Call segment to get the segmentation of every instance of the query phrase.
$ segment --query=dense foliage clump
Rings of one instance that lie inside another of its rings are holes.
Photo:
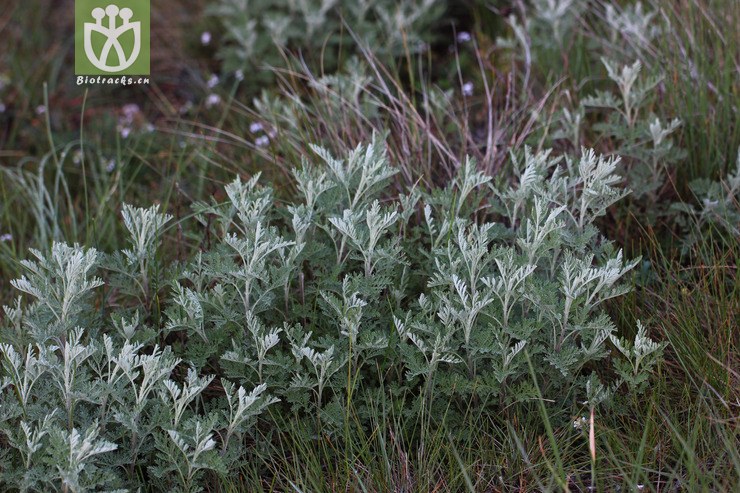
[[[285,51],[300,51],[304,56],[322,60],[322,64],[337,64],[336,51],[355,49],[355,41],[359,39],[361,45],[372,47],[375,54],[386,58],[425,51],[431,39],[432,29],[441,24],[448,5],[440,0],[269,0],[218,0],[206,10],[225,28],[223,46],[220,51],[225,71],[253,69],[265,65],[283,65]]]
[[[517,178],[511,183],[495,184],[468,160],[448,187],[427,193],[413,188],[394,198],[384,191],[396,170],[388,163],[383,143],[376,140],[340,159],[315,146],[318,164],[306,159],[294,175],[301,201],[287,205],[279,204],[257,176],[226,185],[226,200],[195,204],[196,223],[187,233],[203,240],[203,247],[192,259],[167,265],[161,254],[162,235],[173,218],[155,206],[147,209],[125,206],[122,213],[131,246],[107,255],[90,248],[55,243],[49,252],[33,251],[36,260],[23,262],[27,273],[12,284],[29,297],[8,309],[3,333],[2,430],[9,447],[3,457],[2,482],[24,490],[108,488],[135,488],[143,481],[166,489],[198,490],[206,470],[222,474],[249,459],[252,449],[295,417],[307,434],[341,434],[351,411],[367,427],[375,402],[387,396],[400,403],[403,413],[420,416],[463,413],[472,401],[493,413],[542,398],[561,408],[576,399],[593,408],[605,402],[620,386],[632,393],[642,392],[662,349],[640,329],[633,343],[616,337],[616,327],[602,308],[604,302],[629,290],[623,279],[635,265],[600,234],[593,221],[626,194],[616,174],[620,158],[606,158],[584,148],[579,159],[556,159],[547,152],[527,152],[516,162]],[[253,435],[262,422],[269,433]]]

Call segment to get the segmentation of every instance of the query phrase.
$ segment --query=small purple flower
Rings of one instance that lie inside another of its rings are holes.
[[[130,122],[141,112],[140,107],[136,104],[131,103],[124,105],[121,109],[122,113],[125,119]]]
[[[205,104],[206,108],[210,108],[219,104],[220,104],[221,100],[220,96],[216,94],[209,94],[206,99]]]
[[[474,87],[473,83],[468,81],[463,84],[462,89],[462,94],[465,96],[472,96],[473,94]]]
[[[0,242],[9,242],[13,240],[13,238],[12,234],[6,233],[1,235],[0,236]]]
[[[259,122],[254,122],[250,124],[249,129],[251,133],[255,133],[259,132],[263,130],[263,125]]]
[[[457,38],[456,38],[458,43],[465,43],[471,41],[472,38],[469,32],[465,31],[462,31],[457,34]]]
[[[270,140],[268,136],[264,135],[261,136],[254,140],[254,142],[257,147],[265,147],[269,144]]]
[[[212,37],[210,32],[208,31],[204,31],[201,35],[200,40],[202,45],[205,46],[209,45],[211,41]]]

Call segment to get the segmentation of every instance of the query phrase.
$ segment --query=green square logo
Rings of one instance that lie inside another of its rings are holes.
[[[80,75],[150,75],[150,0],[75,0],[75,74]]]

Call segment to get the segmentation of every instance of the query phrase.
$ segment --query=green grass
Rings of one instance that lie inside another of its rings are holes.
[[[685,0],[667,3],[654,0],[650,2],[662,7],[670,23],[677,28],[672,36],[661,36],[656,48],[655,62],[666,73],[665,96],[665,105],[681,117],[684,122],[682,145],[688,150],[687,166],[677,177],[678,182],[703,177],[717,177],[731,168],[740,144],[740,127],[736,124],[738,119],[740,91],[737,81],[740,74],[740,27],[737,22],[740,17],[740,6],[737,2],[721,0],[714,2],[702,0]]]
[[[464,422],[447,423],[442,414],[431,425],[422,443],[411,435],[419,432],[419,425],[388,413],[389,404],[379,397],[375,425],[370,431],[350,425],[345,436],[322,436],[311,439],[299,428],[277,439],[277,444],[260,448],[256,463],[245,465],[238,479],[231,478],[226,491],[585,491],[594,484],[598,491],[730,491],[740,478],[740,450],[738,448],[737,413],[705,385],[664,366],[650,393],[638,402],[627,403],[627,408],[596,412],[595,419],[595,461],[592,464],[588,447],[588,424],[580,432],[569,426],[572,416],[566,413],[553,413],[544,401],[501,416],[477,415],[473,405]],[[257,443],[275,444],[275,436],[266,436]],[[574,407],[574,416],[588,415],[587,409]]]

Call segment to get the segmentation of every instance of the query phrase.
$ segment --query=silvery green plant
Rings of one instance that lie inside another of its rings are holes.
[[[345,111],[353,105],[360,109],[365,117],[371,118],[379,114],[376,106],[368,95],[369,89],[373,79],[366,64],[354,55],[344,65],[341,71],[310,80],[310,87],[321,95],[324,102],[332,107],[333,111]]]
[[[690,183],[690,188],[694,195],[695,201],[691,202],[679,202],[672,205],[672,209],[680,214],[679,219],[685,235],[684,240],[684,250],[688,249],[697,243],[705,235],[713,231],[718,232],[723,235],[732,243],[740,236],[740,148],[735,163],[734,170],[728,172],[724,179],[717,181],[702,179],[696,180]]]
[[[345,209],[343,216],[330,218],[330,222],[342,236],[342,246],[348,244],[358,251],[363,260],[365,276],[371,276],[379,262],[391,259],[398,255],[398,249],[393,246],[382,248],[379,243],[385,231],[389,229],[399,218],[398,211],[394,209],[381,211],[379,201],[375,200],[369,209],[363,213],[355,213],[350,209]],[[343,260],[340,254],[339,261]]]
[[[122,211],[123,222],[128,231],[131,248],[122,250],[128,264],[138,268],[138,278],[134,279],[140,289],[145,300],[150,297],[149,283],[153,275],[151,271],[151,264],[154,258],[157,244],[165,224],[171,220],[173,216],[159,212],[159,205],[146,208],[139,208],[124,204]]]
[[[159,453],[158,465],[150,469],[158,476],[165,476],[169,474],[175,477],[180,490],[188,493],[192,492],[203,491],[203,487],[199,483],[205,470],[213,470],[226,474],[225,466],[216,450],[217,443],[214,436],[212,420],[191,419],[179,431],[175,429],[168,429],[165,436],[160,435],[157,446]]]
[[[330,346],[322,351],[318,351],[309,345],[311,334],[310,332],[300,343],[292,342],[292,348],[296,364],[296,368],[293,379],[290,384],[291,390],[308,389],[315,393],[316,408],[321,408],[324,400],[324,391],[333,376],[346,365],[347,358],[335,354],[335,346]]]
[[[570,142],[574,151],[578,151],[582,144],[582,136],[584,131],[587,127],[586,122],[586,112],[583,105],[578,105],[572,108],[565,106],[559,112],[552,129],[552,138],[555,140],[562,139]],[[570,96],[570,93],[566,91],[566,95]]]
[[[122,306],[132,306],[132,310],[124,310],[112,314],[112,322],[130,340],[136,332],[139,339],[151,338],[155,334],[146,326],[152,308],[156,303],[157,296],[165,283],[164,276],[164,269],[159,252],[166,225],[172,220],[173,216],[160,211],[160,205],[143,208],[124,204],[121,211],[128,247],[105,256],[101,261],[109,272],[109,282],[112,294]]]
[[[619,94],[618,100],[611,92],[597,92],[595,96],[589,97],[584,100],[585,106],[608,108],[617,112],[626,126],[631,129],[635,126],[640,115],[639,111],[652,91],[661,81],[663,77],[651,77],[644,80],[639,76],[642,70],[642,64],[639,60],[629,65],[621,65],[602,57],[602,62],[606,69],[608,76],[618,88]]]
[[[650,339],[647,335],[646,329],[638,321],[638,330],[633,343],[610,334],[610,339],[619,352],[623,355],[623,359],[616,360],[615,365],[618,374],[623,382],[627,383],[631,390],[642,389],[646,387],[650,371],[659,361],[666,343],[658,343]]]
[[[31,250],[37,261],[23,260],[22,264],[26,272],[21,278],[11,281],[11,285],[20,291],[33,297],[34,301],[23,319],[26,329],[35,340],[58,339],[63,346],[68,331],[83,323],[86,313],[91,310],[90,301],[91,291],[103,284],[102,279],[90,275],[96,270],[99,253],[94,248],[87,249],[55,242],[48,257],[38,250]]]
[[[621,61],[600,57],[610,83],[616,86],[616,90],[599,90],[574,102],[569,91],[564,93],[570,103],[560,111],[552,126],[550,121],[545,123],[550,138],[568,140],[576,154],[584,143],[584,137],[594,132],[597,139],[608,143],[610,151],[622,157],[624,164],[622,173],[636,200],[642,205],[649,205],[649,217],[654,220],[657,213],[665,212],[658,200],[669,176],[674,176],[676,165],[685,157],[685,152],[676,145],[676,134],[682,123],[680,119],[654,115],[653,102],[663,78],[659,75],[646,75],[642,61],[651,52],[654,41],[667,28],[660,23],[658,12],[646,9],[641,2],[629,2],[619,6],[612,2],[598,2],[599,7],[575,0],[538,0],[530,4],[520,3],[520,16],[510,16],[509,21],[512,31],[511,39],[498,42],[502,46],[514,49],[524,60],[524,86],[528,84],[531,71],[553,57],[551,51],[555,47],[562,48],[567,40],[579,34],[579,25],[590,25],[596,33],[606,29],[608,41],[594,40],[608,48],[600,53],[621,54]],[[604,116],[603,120],[588,126],[588,112],[593,113],[596,108]]]
[[[495,43],[501,48],[517,48],[522,51],[522,56],[528,72],[533,62],[544,62],[546,58],[552,55],[554,48],[564,48],[568,41],[574,33],[580,15],[584,8],[584,3],[580,0],[535,0],[530,3],[518,3],[519,16],[512,14],[508,17],[507,22],[512,32],[512,36],[507,38],[498,38]]]
[[[181,387],[178,383],[168,379],[164,383],[165,390],[160,392],[160,397],[173,411],[171,418],[172,428],[176,429],[179,425],[185,411],[188,407],[210,384],[215,379],[213,375],[199,377],[196,371],[192,367],[187,371],[187,376]]]
[[[620,282],[638,262],[624,262],[621,252],[614,252],[610,244],[599,237],[593,221],[624,196],[617,173],[618,159],[598,156],[591,150],[583,150],[579,161],[551,158],[549,152],[533,154],[528,149],[523,160],[513,159],[519,181],[495,193],[494,205],[506,216],[507,227],[490,222],[477,224],[464,217],[436,219],[433,207],[427,206],[424,212],[436,267],[428,283],[432,296],[421,295],[414,308],[395,320],[396,329],[420,355],[410,358],[409,378],[439,374],[439,365],[443,360],[451,373],[438,381],[442,391],[473,392],[510,399],[525,396],[527,375],[524,350],[534,357],[542,380],[558,388],[572,382],[584,367],[608,355],[607,340],[616,328],[600,309],[603,302],[626,292],[629,288]],[[466,168],[447,192],[454,206],[446,205],[437,214],[443,217],[446,210],[465,210],[457,200],[465,204],[474,189],[487,182]]]
[[[250,0],[220,0],[208,8],[208,13],[222,23],[225,29],[224,42],[220,54],[224,60],[224,67],[226,71],[240,70],[263,65],[277,65],[282,63],[281,50],[295,50],[307,55],[321,54],[329,59],[321,60],[326,64],[337,62],[334,48],[353,46],[353,37],[357,38],[363,46],[372,46],[376,53],[392,56],[403,54],[404,50],[423,51],[428,40],[423,34],[440,21],[445,9],[445,4],[439,0],[404,0],[400,1],[378,0],[282,0],[278,1]]]
[[[610,42],[615,46],[624,46],[625,41],[633,50],[634,54],[638,56],[651,47],[651,43],[665,30],[656,21],[658,11],[648,11],[640,0],[623,6],[615,5],[612,1],[605,4],[604,19],[609,29]]]
[[[276,227],[270,224],[273,200],[271,190],[258,187],[258,175],[245,182],[237,179],[226,187],[228,203],[197,204],[197,217],[202,224],[214,224],[217,230],[212,234],[220,240],[214,251],[199,256],[181,274],[181,279],[171,282],[176,295],[175,303],[166,310],[166,332],[184,332],[189,335],[197,335],[204,344],[190,344],[189,359],[201,368],[212,356],[223,357],[229,367],[241,366],[241,374],[248,368],[259,376],[257,383],[264,383],[264,368],[276,366],[267,353],[280,341],[281,322],[277,328],[269,327],[259,318],[261,313],[279,307],[285,310],[289,303],[290,286],[305,242],[288,240],[282,236]]]
[[[632,162],[627,169],[627,178],[636,198],[647,198],[651,204],[655,204],[660,190],[673,168],[686,154],[674,144],[674,134],[681,125],[680,119],[663,120],[649,111],[651,99],[662,77],[642,76],[642,64],[639,60],[627,65],[620,65],[602,57],[602,62],[606,69],[609,78],[618,88],[618,97],[608,91],[597,91],[595,95],[587,97],[581,102],[585,107],[598,108],[608,111],[606,121],[594,125],[594,129],[604,137],[611,139],[617,147],[617,152]]]
[[[257,316],[250,312],[247,317],[246,322],[249,342],[244,346],[239,346],[233,343],[233,349],[222,354],[222,361],[234,363],[248,367],[257,374],[257,381],[261,383],[265,381],[265,368],[276,364],[271,358],[270,350],[279,344],[281,339],[280,335],[283,329],[275,327],[267,329],[262,321]],[[246,348],[251,347],[251,351]]]
[[[223,414],[227,427],[221,434],[222,439],[221,454],[224,455],[229,451],[229,445],[232,439],[241,437],[247,428],[262,411],[266,409],[269,405],[277,403],[279,399],[261,396],[267,388],[266,384],[262,384],[256,387],[250,392],[240,386],[238,388],[232,383],[222,378],[221,382],[224,388],[228,406],[228,410],[224,409]],[[236,454],[240,453],[237,447]]]
[[[567,406],[573,399],[606,405],[623,392],[640,393],[660,359],[661,345],[652,341],[641,325],[634,343],[623,341],[603,306],[629,289],[627,279],[638,260],[629,261],[598,230],[597,219],[628,193],[621,187],[620,160],[584,148],[575,158],[528,150],[511,158],[512,180],[494,179],[479,171],[473,159],[466,160],[447,187],[426,191],[414,188],[396,197],[387,192],[395,172],[379,135],[340,158],[317,146],[294,173],[298,194],[294,203],[283,203],[255,176],[230,182],[223,200],[196,204],[191,235],[203,235],[203,248],[187,259],[153,268],[167,215],[156,209],[126,209],[132,241],[126,252],[112,252],[109,264],[98,265],[97,251],[54,243],[49,256],[35,251],[36,261],[25,263],[29,273],[12,284],[32,299],[6,309],[5,331],[0,332],[0,430],[9,445],[0,474],[0,486],[24,490],[134,490],[145,485],[165,490],[200,491],[211,481],[248,462],[261,441],[277,439],[287,424],[310,440],[340,435],[351,423],[367,427],[379,392],[403,397],[397,405],[430,427],[439,409],[453,417],[474,403],[489,413],[544,397],[554,406]],[[156,293],[163,311],[135,295],[121,302],[103,295],[102,278],[119,279],[123,270],[136,278],[148,272],[169,273]],[[87,314],[93,302],[102,304],[103,317]]]
[[[61,482],[63,486],[62,490],[72,492],[85,491],[87,486],[83,481],[82,472],[92,475],[97,472],[94,461],[96,456],[116,450],[118,445],[99,438],[100,430],[94,423],[82,434],[78,429],[74,428],[70,431],[58,428],[51,431],[49,438],[49,446],[52,454],[57,461],[58,476],[56,476]],[[110,471],[104,470],[102,476],[110,475]]]
[[[574,20],[579,6],[577,0],[534,0],[532,3],[533,17],[550,29],[554,38],[559,45],[562,45],[564,38],[566,32],[571,28],[571,24]]]
[[[252,312],[259,313],[270,300],[265,297],[272,297],[272,291],[283,286],[291,272],[288,262],[280,262],[290,254],[287,249],[296,246],[294,242],[281,238],[275,229],[265,224],[267,208],[271,199],[271,195],[261,195],[254,198],[251,195],[255,186],[255,180],[244,185],[238,180],[227,187],[227,192],[238,219],[234,224],[235,229],[242,234],[227,233],[223,242],[230,247],[239,258],[240,266],[238,270],[230,273],[227,282],[239,292],[246,317]]]
[[[238,459],[232,452],[226,459],[202,459],[201,454],[210,450],[212,442],[226,448],[228,444],[213,436],[242,436],[254,416],[274,400],[261,395],[265,388],[257,389],[247,398],[243,389],[235,390],[239,404],[230,413],[224,400],[224,414],[206,417],[198,400],[214,378],[206,374],[200,375],[191,367],[182,379],[177,376],[182,362],[170,349],[133,342],[129,328],[137,323],[120,318],[124,334],[115,329],[107,335],[103,317],[84,317],[80,312],[87,308],[103,280],[93,276],[98,252],[80,247],[54,243],[48,256],[36,251],[37,261],[24,264],[30,273],[12,284],[36,299],[27,308],[19,304],[7,311],[13,315],[9,323],[16,324],[21,320],[21,329],[27,332],[21,339],[33,341],[22,347],[16,340],[0,343],[1,372],[0,403],[3,418],[0,430],[9,445],[4,455],[4,466],[0,471],[0,485],[11,490],[40,491],[137,490],[148,467],[163,474],[148,479],[168,490],[178,484],[185,490],[195,491],[200,488],[196,481],[203,468],[217,469]],[[172,446],[181,451],[174,462],[158,463],[154,456],[164,437],[169,437]],[[56,331],[54,337],[36,328],[44,320]],[[78,326],[83,323],[94,328],[86,331]],[[66,334],[57,333],[67,326]]]

